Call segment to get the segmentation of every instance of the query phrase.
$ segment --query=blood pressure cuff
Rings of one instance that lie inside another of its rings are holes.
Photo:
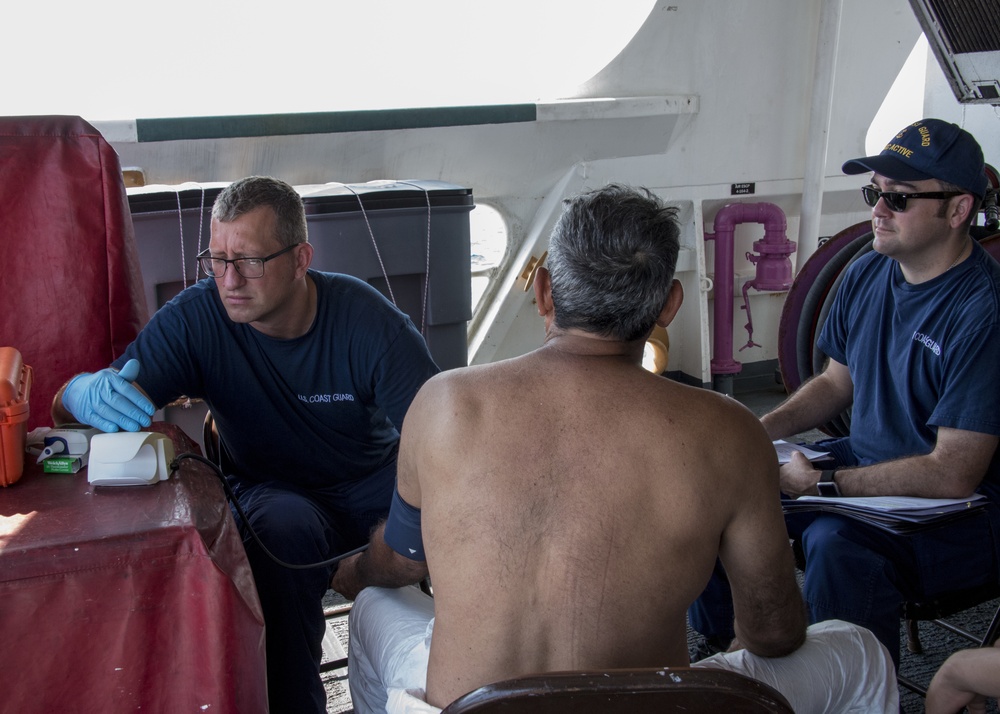
[[[399,494],[398,489],[394,489],[389,515],[384,530],[384,539],[387,545],[402,556],[417,561],[426,561],[421,534],[421,510],[405,502]]]

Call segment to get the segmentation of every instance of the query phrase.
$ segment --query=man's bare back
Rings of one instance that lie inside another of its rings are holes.
[[[646,191],[612,184],[569,200],[550,238],[548,264],[537,269],[533,285],[536,308],[545,322],[545,345],[524,357],[442,373],[425,383],[405,415],[397,465],[397,493],[386,522],[372,533],[368,550],[340,563],[331,585],[347,597],[358,597],[359,613],[352,613],[350,684],[361,711],[403,710],[414,687],[425,687],[426,703],[440,708],[481,685],[526,674],[562,670],[687,665],[685,612],[707,583],[719,558],[732,584],[736,637],[751,656],[784,657],[806,640],[805,614],[779,500],[777,458],[760,422],[739,404],[719,394],[684,386],[641,369],[644,344],[655,326],[668,327],[683,302],[682,283],[672,278],[680,246],[676,211]],[[416,593],[384,590],[416,582],[430,572],[434,603]],[[428,652],[424,638],[432,612],[435,622]]]
[[[751,640],[763,626],[779,648],[796,646],[803,626],[787,543],[769,536],[783,531],[777,497],[777,466],[772,447],[758,421],[738,403],[712,392],[690,388],[644,371],[618,344],[563,333],[535,352],[514,360],[437,375],[419,394],[406,418],[399,462],[400,494],[408,501],[422,503],[422,530],[435,596],[435,624],[427,676],[427,701],[440,706],[483,684],[530,672],[594,668],[687,665],[686,609],[706,585],[720,551],[734,584],[771,600],[784,598],[794,614],[779,606],[784,623],[759,610],[755,594],[737,601],[737,620],[746,619]],[[773,583],[759,582],[759,571],[777,565]]]

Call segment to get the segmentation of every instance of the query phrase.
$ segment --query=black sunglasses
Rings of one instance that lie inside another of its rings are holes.
[[[964,192],[929,192],[915,193],[885,192],[874,186],[869,185],[861,188],[863,198],[867,205],[874,208],[880,198],[884,199],[889,209],[896,213],[905,211],[907,206],[907,200],[921,198],[945,199],[961,195]]]

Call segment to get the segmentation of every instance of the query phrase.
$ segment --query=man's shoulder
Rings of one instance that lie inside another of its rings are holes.
[[[1000,262],[977,241],[973,241],[973,252],[974,258],[984,277],[989,282],[990,288],[995,293],[1000,294]]]
[[[150,323],[155,324],[167,321],[181,321],[196,326],[206,323],[206,316],[219,313],[221,309],[221,304],[218,299],[216,287],[212,278],[205,278],[187,287],[169,300],[151,315]]]
[[[958,328],[961,321],[961,329],[979,331],[986,328],[995,329],[1000,325],[1000,264],[975,241],[972,258],[959,269],[944,274],[941,293],[943,304],[947,306],[948,313],[946,317]]]
[[[203,278],[184,289],[165,304],[185,305],[207,300],[214,300],[218,292],[214,279],[210,278]]]
[[[687,444],[703,461],[706,471],[713,469],[718,477],[728,481],[732,477],[734,487],[737,491],[745,485],[744,476],[748,471],[767,472],[766,466],[774,460],[774,447],[758,417],[751,409],[733,397],[710,389],[675,383],[668,384],[660,409],[656,415],[660,420],[671,423],[670,434],[675,442]],[[739,467],[731,470],[726,466],[739,463]]]
[[[891,275],[897,264],[895,260],[874,250],[870,250],[858,256],[847,264],[843,273],[845,283],[853,281],[862,285],[871,285],[873,281],[886,279]],[[880,288],[884,283],[878,282]]]
[[[670,404],[666,405],[668,409],[675,411],[682,407],[696,409],[707,413],[715,417],[741,421],[749,419],[753,421],[757,419],[745,405],[730,395],[710,389],[687,384],[664,377],[653,381],[669,394]]]
[[[376,288],[363,280],[354,276],[340,273],[318,271],[310,269],[309,274],[316,286],[318,299],[321,303],[332,306],[338,314],[353,317],[360,312],[366,313],[367,317],[377,316],[387,319],[391,317],[400,318],[405,315],[392,301]]]
[[[474,397],[489,399],[499,390],[503,389],[506,381],[502,374],[504,370],[501,362],[453,368],[440,371],[427,380],[421,390],[427,396],[432,396],[436,399],[449,399],[456,400]]]
[[[314,281],[318,290],[324,293],[329,292],[364,298],[387,300],[377,289],[365,281],[355,276],[347,274],[309,269],[308,274]]]

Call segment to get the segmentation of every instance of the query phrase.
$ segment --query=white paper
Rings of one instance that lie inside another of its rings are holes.
[[[854,508],[886,513],[905,512],[913,514],[922,513],[935,513],[950,512],[970,508],[978,501],[985,497],[977,493],[968,498],[958,499],[935,499],[915,497],[892,496],[880,497],[836,497],[802,496],[795,500],[801,502],[815,502],[829,505],[838,504]]]
[[[814,450],[807,447],[791,443],[781,440],[776,440],[773,442],[778,458],[779,464],[787,463],[791,460],[791,456],[793,452],[797,451],[803,454],[811,461],[829,457],[829,453]]]

